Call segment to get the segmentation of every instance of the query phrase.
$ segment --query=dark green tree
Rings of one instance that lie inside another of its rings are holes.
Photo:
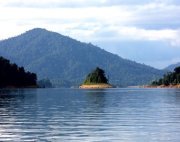
[[[2,57],[0,57],[0,88],[9,87],[21,87],[36,86],[36,82],[37,78],[36,74],[29,72],[25,72],[24,68],[23,67],[19,67],[15,64],[11,64],[10,61]]]
[[[88,75],[85,80],[83,84],[91,84],[104,83],[108,83],[108,79],[106,78],[104,70],[99,68],[98,66],[95,70],[94,70],[89,74]]]
[[[174,70],[174,71],[176,74],[180,74],[180,67],[176,67]]]

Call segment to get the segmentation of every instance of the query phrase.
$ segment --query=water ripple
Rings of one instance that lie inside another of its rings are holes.
[[[180,135],[180,91],[177,89],[118,89],[96,90],[63,89],[62,89],[24,89],[20,90],[0,90],[0,141],[6,142],[15,141],[68,141],[76,142],[81,141],[98,142],[102,141],[105,142],[119,141],[128,142],[143,142],[147,141],[160,142],[179,142],[180,140],[179,133]]]

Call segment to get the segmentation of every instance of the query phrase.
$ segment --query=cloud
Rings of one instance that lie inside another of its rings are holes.
[[[171,45],[171,47],[179,47],[180,49],[180,29],[164,29],[160,30],[144,29],[133,27],[129,27],[121,26],[123,27],[109,26],[107,29],[105,25],[103,29],[102,27],[95,29],[97,30],[86,29],[86,31],[83,31],[85,30],[80,31],[79,35],[82,35],[82,37],[80,36],[76,37],[75,33],[73,36],[78,39],[78,38],[82,39],[86,41],[90,40],[95,42],[100,41],[98,42],[110,41],[108,42],[124,41],[128,42],[129,41],[157,41],[166,43]],[[90,33],[87,35],[82,34],[85,32],[85,34],[87,30]],[[75,29],[71,31],[76,31]],[[69,32],[71,32],[70,30]]]
[[[27,29],[30,27],[41,27],[46,28],[53,27],[53,29],[49,29],[53,31],[54,27],[58,27],[54,29],[59,32],[62,32],[62,34],[67,34],[71,35],[72,32],[79,31],[87,32],[91,31],[92,32],[99,29],[104,28],[101,26],[106,26],[107,29],[109,25],[111,25],[117,23],[125,24],[131,20],[131,13],[126,10],[122,8],[116,7],[90,8],[80,8],[76,9],[72,8],[60,8],[62,9],[56,8],[51,9],[31,8],[9,8],[5,7],[7,8],[1,8],[0,11],[0,19],[1,23],[0,24],[0,28],[5,29],[8,31],[6,24],[10,24],[10,23],[14,25],[15,29],[21,29],[23,25]]]
[[[33,28],[38,27],[44,28],[61,33],[82,41],[95,43],[105,49],[131,59],[135,59],[138,61],[143,61],[143,58],[133,58],[133,53],[135,56],[135,50],[132,50],[134,45],[129,43],[135,42],[137,47],[136,51],[147,42],[146,46],[151,45],[158,49],[157,53],[164,49],[165,51],[174,50],[180,54],[180,32],[180,0],[106,0],[67,0],[45,0],[41,1],[33,0],[0,0],[0,30],[1,32],[0,39],[2,39],[13,36]],[[136,56],[141,56],[145,59],[149,52],[141,49],[146,56],[138,55]],[[121,44],[127,42],[126,46],[121,46]],[[167,55],[171,52],[165,52]],[[173,56],[171,56],[170,61],[174,61],[171,60]],[[159,59],[157,56],[155,59]],[[175,55],[174,51],[173,55]]]
[[[157,41],[163,41],[171,43],[172,46],[176,46],[180,47],[180,29],[176,30],[169,29],[157,30],[151,30],[139,29],[135,27],[124,27],[120,29],[119,32],[120,37],[122,37],[126,39],[133,40],[140,40]]]
[[[37,8],[63,8],[61,7],[70,8],[88,7],[97,7],[112,6],[129,5],[143,5],[151,3],[157,3],[174,4],[180,4],[180,2],[177,0],[125,0],[127,1],[123,0],[86,0],[49,0],[38,1],[36,0],[7,0],[5,1],[0,1],[0,4],[7,7],[17,7],[22,8],[20,7],[28,8],[26,7]]]
[[[3,7],[0,9],[0,13],[1,27],[5,27],[7,23],[13,25],[22,29],[22,27],[42,27],[51,29],[52,28],[63,34],[67,34],[74,37],[83,37],[82,40],[86,39],[93,40],[99,40],[103,39],[120,40],[153,40],[166,41],[170,42],[174,47],[179,45],[180,14],[180,6],[176,5],[167,5],[166,3],[171,1],[163,1],[156,0],[150,3],[144,4],[146,2],[151,2],[146,0],[142,1],[137,1],[135,6],[130,5],[134,2],[130,0],[125,2],[131,6],[116,6],[94,7],[68,8],[44,8],[31,8]],[[23,4],[30,4],[39,5],[36,3],[42,4],[41,2],[33,0],[27,1],[13,0],[6,0],[8,1],[3,1],[5,5],[13,3],[13,1],[17,2],[21,2]],[[47,4],[51,2],[61,4],[65,3],[67,4],[76,2],[82,4],[86,1],[82,0],[77,0],[68,2],[56,0],[48,1],[50,0],[44,0],[43,3]],[[112,0],[112,1],[107,0],[103,0],[99,3],[109,3],[113,5],[123,3],[123,1]],[[91,1],[87,0],[87,4],[92,3],[96,4],[98,3],[94,0]],[[137,5],[142,4],[144,5]]]
[[[180,22],[180,14],[179,16],[180,10],[180,6],[178,5],[174,5],[162,3],[152,3],[141,6],[137,6],[135,9],[134,14],[138,17],[135,22],[134,25],[138,27],[148,28],[155,29],[172,28],[179,28]]]

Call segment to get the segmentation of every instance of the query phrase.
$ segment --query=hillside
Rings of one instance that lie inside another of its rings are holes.
[[[6,40],[0,41],[0,55],[12,60],[14,62],[18,63],[18,65],[23,66],[28,70],[37,73],[39,79],[48,78],[56,84],[68,86],[73,85],[77,85],[81,83],[85,78],[88,73],[97,66],[104,69],[106,73],[109,78],[109,82],[116,85],[120,86],[137,85],[146,84],[153,80],[162,76],[164,72],[148,66],[124,59],[114,54],[108,52],[98,47],[91,44],[83,43],[66,36],[53,32],[48,31],[44,29],[37,28],[26,32],[20,35]]]
[[[37,80],[36,74],[28,72],[25,72],[24,68],[23,67],[19,67],[15,64],[10,63],[10,61],[2,57],[0,57],[0,88],[9,87],[25,87],[36,86],[36,78]]]
[[[175,64],[170,65],[163,70],[171,71],[174,71],[175,68],[180,66],[180,62]]]

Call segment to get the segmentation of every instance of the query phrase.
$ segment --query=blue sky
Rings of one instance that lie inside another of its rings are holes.
[[[149,65],[158,68],[163,68],[173,63],[180,62],[180,0],[97,0],[44,0],[40,1],[34,0],[0,0],[0,30],[1,32],[0,39],[5,39],[9,37],[17,35],[33,28],[39,27],[58,32],[62,34],[67,35],[84,42],[90,42],[106,50],[128,59]]]

